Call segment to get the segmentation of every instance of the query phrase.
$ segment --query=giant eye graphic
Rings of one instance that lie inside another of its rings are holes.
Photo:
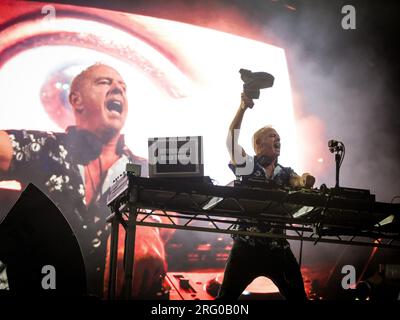
[[[282,150],[281,159],[290,163],[299,156],[289,78],[284,50],[264,43],[207,28],[160,19],[130,14],[78,7],[57,6],[56,18],[51,20],[43,19],[40,4],[31,4],[29,9],[21,9],[10,19],[0,25],[1,38],[0,47],[0,128],[29,129],[61,131],[74,122],[74,117],[68,101],[69,87],[72,78],[86,67],[96,62],[102,62],[117,69],[127,84],[127,94],[129,110],[124,129],[127,144],[139,155],[147,157],[147,137],[203,135],[205,150],[205,173],[216,178],[218,182],[224,184],[232,179],[231,173],[225,164],[228,160],[224,145],[226,130],[235,111],[242,88],[239,69],[244,68],[255,71],[266,71],[274,75],[276,80],[272,88],[262,92],[256,107],[251,110],[249,125],[242,128],[243,147],[250,153],[252,149],[251,137],[255,129],[272,123],[281,133],[286,142]]]
[[[122,15],[113,12],[110,19],[104,18],[105,14],[100,11],[96,14],[90,14],[74,9],[57,11],[57,18],[50,21],[43,19],[41,12],[37,10],[18,17],[0,26],[2,34],[2,40],[0,44],[0,73],[5,77],[10,73],[14,74],[14,79],[20,84],[12,83],[8,87],[16,88],[22,92],[38,90],[36,98],[25,103],[41,105],[49,118],[59,127],[63,129],[67,126],[73,124],[73,114],[68,102],[69,86],[73,77],[81,70],[97,61],[114,65],[125,74],[141,79],[145,79],[157,89],[172,98],[178,98],[185,97],[191,82],[181,69],[172,61],[174,57],[165,46],[161,47],[154,39],[142,34],[146,31],[142,24],[133,20],[128,20],[126,15],[122,16],[119,23],[116,18]],[[13,105],[17,108],[16,102],[23,102],[14,95],[6,96],[3,100],[3,104]],[[35,118],[39,115],[45,118],[40,109],[36,111]],[[48,124],[49,129],[53,129],[54,125]],[[36,119],[42,123],[36,126],[43,126],[43,121]],[[29,84],[23,80],[29,80]],[[40,101],[36,100],[39,95]]]

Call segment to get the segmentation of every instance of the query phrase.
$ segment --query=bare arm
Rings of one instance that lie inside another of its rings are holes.
[[[240,129],[244,114],[247,108],[254,106],[254,102],[243,93],[242,92],[241,99],[241,103],[237,112],[233,120],[232,121],[228,131],[228,137],[227,135],[226,145],[231,158],[231,162],[236,165],[238,160],[246,156],[246,153],[242,147],[238,144],[238,140],[240,131]]]
[[[13,154],[13,151],[11,141],[8,135],[5,131],[0,131],[0,172],[7,172],[10,166]]]

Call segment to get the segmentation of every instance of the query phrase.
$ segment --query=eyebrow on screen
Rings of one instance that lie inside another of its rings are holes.
[[[109,77],[97,77],[99,78],[95,78],[95,81],[96,83],[103,80],[107,80],[111,82],[113,81],[113,78]],[[126,88],[127,86],[125,82],[121,80],[122,81],[118,81],[118,83],[122,85]]]

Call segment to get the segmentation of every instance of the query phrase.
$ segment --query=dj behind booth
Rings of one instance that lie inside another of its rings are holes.
[[[252,99],[258,99],[261,89],[272,86],[274,78],[266,73],[240,69],[244,84],[241,105],[230,127],[227,146],[232,160],[230,165],[237,177],[229,186],[218,186],[213,184],[212,179],[203,176],[202,137],[182,137],[154,138],[149,140],[149,169],[150,179],[141,178],[137,168],[130,166],[113,185],[107,202],[113,213],[108,220],[114,225],[113,230],[117,230],[117,225],[122,221],[126,230],[128,239],[125,251],[125,261],[132,261],[131,256],[134,252],[135,225],[157,226],[185,230],[176,232],[169,243],[168,254],[169,271],[166,278],[169,286],[166,295],[168,299],[273,299],[306,300],[306,294],[313,299],[396,299],[400,290],[398,256],[389,254],[383,257],[376,253],[377,248],[399,249],[399,205],[378,203],[368,190],[339,187],[339,171],[345,155],[345,148],[343,142],[332,140],[328,143],[329,150],[334,154],[336,166],[336,185],[330,189],[323,185],[318,189],[312,189],[315,179],[309,174],[298,175],[290,168],[283,167],[276,162],[280,152],[280,137],[274,129],[267,127],[256,132],[253,142],[256,156],[250,158],[237,143],[238,133],[245,110],[254,106]],[[323,277],[306,271],[302,276],[300,269],[302,249],[296,259],[286,239],[296,240],[305,241],[372,247],[373,251],[362,262],[349,258],[335,261],[329,272],[325,269]],[[204,231],[218,234],[218,241],[209,241],[191,247],[193,231]],[[343,285],[343,272],[339,268],[352,263],[361,277],[349,284],[353,287]],[[111,251],[111,258],[109,298],[115,297],[115,247]],[[129,271],[124,280],[127,289],[134,276],[131,265],[126,265],[124,269]],[[154,222],[156,216],[169,218],[169,223]],[[234,243],[232,248],[231,242],[223,234],[233,234]],[[118,235],[112,231],[112,243],[117,243]],[[379,263],[379,270],[390,269],[386,274],[377,271]],[[268,282],[258,276],[265,276],[274,282]],[[325,287],[319,285],[321,278],[325,281]],[[221,268],[227,260],[225,272]]]
[[[302,269],[307,295],[313,299],[376,299],[398,299],[393,295],[399,291],[397,258],[399,225],[394,217],[400,209],[398,205],[376,202],[374,197],[367,190],[338,187],[329,189],[325,185],[318,189],[286,187],[275,183],[266,183],[257,178],[238,179],[228,186],[214,185],[210,178],[202,175],[201,165],[195,161],[190,167],[184,167],[191,155],[196,161],[201,158],[198,153],[202,137],[171,137],[149,139],[149,154],[150,178],[141,178],[139,167],[129,164],[125,172],[117,179],[111,189],[107,202],[112,212],[108,220],[114,225],[113,231],[119,223],[123,224],[127,234],[125,261],[131,261],[134,254],[134,235],[136,225],[178,229],[170,241],[167,253],[169,266],[166,278],[168,285],[163,293],[165,299],[183,300],[196,299],[215,299],[220,290],[223,279],[223,268],[232,245],[227,241],[216,247],[211,241],[197,246],[187,245],[198,232],[203,230],[203,234],[232,235],[249,239],[261,238],[268,242],[287,243],[284,239],[343,245],[369,249],[361,252],[378,251],[374,256],[366,255],[360,266],[352,256],[337,262],[341,267],[332,266],[324,272],[326,287],[318,286],[322,275],[308,272],[308,266]],[[240,299],[284,299],[273,283],[259,277],[241,294]],[[354,284],[358,287],[344,289],[342,267],[352,262],[358,273],[364,270],[362,276]],[[109,298],[114,298],[116,280],[115,248],[111,250]],[[133,267],[126,264],[125,269],[132,272],[124,275],[125,288],[130,288],[129,284],[135,276]],[[395,254],[379,255],[379,249],[391,248]],[[260,224],[269,226],[273,231],[258,230]],[[187,233],[179,241],[174,238],[181,232]],[[112,232],[112,242],[117,243],[117,235]],[[157,221],[157,217],[163,217],[165,222]],[[242,229],[244,219],[248,228]],[[301,261],[301,255],[295,258]],[[387,288],[382,295],[382,288]],[[124,295],[129,296],[128,290]]]
[[[399,205],[377,202],[368,190],[340,187],[339,172],[345,153],[344,143],[333,140],[327,146],[335,156],[336,168],[336,185],[331,188],[323,185],[319,188],[312,188],[315,179],[310,175],[297,176],[291,169],[280,166],[276,161],[280,151],[280,138],[275,130],[268,128],[255,141],[256,157],[250,157],[240,148],[229,145],[236,180],[226,186],[216,185],[210,177],[204,175],[202,136],[163,137],[151,138],[148,142],[148,167],[142,163],[128,163],[111,183],[104,200],[109,209],[108,216],[102,220],[103,227],[111,233],[104,278],[105,299],[134,298],[177,300],[248,299],[280,299],[305,300],[307,296],[312,299],[353,299],[396,300],[400,291],[400,264],[398,252],[400,245]],[[1,285],[13,294],[33,294],[88,295],[87,280],[88,271],[82,245],[61,211],[35,185],[29,185],[0,224],[0,259]],[[160,275],[151,287],[152,295],[137,296],[133,285],[139,278],[146,287],[146,273],[133,263],[138,253],[137,230],[159,230],[165,241],[165,269],[158,270]],[[310,266],[302,264],[302,252],[291,252],[288,240],[306,242],[361,246],[362,259],[352,261],[350,256],[340,257],[319,274],[310,272]],[[241,74],[244,84],[241,104],[229,132],[239,129],[245,110],[251,108],[261,89],[272,85],[274,78],[264,72],[255,73],[242,69]],[[348,283],[341,270],[344,265],[353,266],[358,277]],[[53,288],[52,267],[56,268],[60,286]],[[383,248],[389,248],[393,254],[378,254]],[[143,177],[143,170],[149,168],[149,177]],[[250,261],[252,269],[245,267]]]
[[[277,181],[266,181],[255,174],[251,175],[242,175],[228,186],[215,186],[211,178],[203,175],[202,137],[168,137],[149,139],[149,168],[150,178],[140,178],[140,167],[128,165],[125,172],[117,179],[111,189],[107,202],[112,212],[109,220],[113,225],[112,230],[116,230],[119,223],[123,224],[127,234],[124,261],[131,261],[134,254],[134,237],[136,225],[178,229],[167,246],[168,271],[166,278],[167,286],[163,294],[165,299],[184,300],[205,300],[217,298],[223,287],[223,267],[232,248],[231,241],[221,235],[231,235],[240,241],[259,241],[263,244],[275,245],[282,254],[271,252],[268,259],[259,254],[259,264],[276,264],[284,274],[292,270],[285,270],[285,264],[290,256],[292,266],[298,268],[293,274],[300,274],[301,253],[296,257],[284,251],[290,247],[285,239],[358,246],[372,248],[375,253],[380,248],[391,248],[395,252],[400,249],[398,238],[399,232],[399,222],[395,217],[399,211],[398,205],[375,202],[375,197],[366,190],[340,187],[338,179],[336,186],[330,189],[323,185],[316,190],[307,186],[307,175],[303,176],[306,182],[293,186],[287,186]],[[365,260],[359,265],[351,258],[336,261],[340,268],[334,265],[329,278],[327,269],[323,276],[310,273],[305,267],[303,277],[308,297],[312,299],[354,299],[395,300],[399,291],[397,256],[376,254],[364,256]],[[285,299],[275,284],[257,276],[262,275],[270,276],[279,285],[274,275],[254,272],[250,274],[235,298],[246,299]],[[362,274],[352,288],[342,287],[343,274],[341,266],[351,264]],[[115,268],[116,246],[111,250],[109,298],[114,298],[117,275]],[[337,162],[337,179],[344,154],[344,145],[337,141],[330,141],[328,145]],[[202,231],[217,235],[217,241],[208,235],[208,242],[193,245],[193,238],[198,233],[192,231]],[[135,275],[131,265],[125,265],[125,270],[131,271],[124,275],[125,288],[130,288],[129,284]],[[238,281],[247,270],[248,259],[238,263],[246,264],[238,271],[233,281]],[[112,243],[118,243],[118,234],[112,232]],[[319,286],[319,280],[325,277],[326,287]],[[261,169],[259,165],[251,166],[251,173]],[[294,174],[289,169],[279,168],[287,175]],[[290,275],[283,279],[290,286]],[[157,221],[157,217],[163,217],[165,222]],[[291,295],[291,299],[305,299],[305,296],[296,298]],[[129,296],[130,292],[126,290],[123,295]]]
[[[141,167],[130,163],[113,183],[107,198],[110,214],[108,221],[113,229],[107,282],[108,298],[129,297],[128,283],[135,278],[135,270],[132,265],[124,265],[124,270],[133,272],[116,273],[116,242],[125,242],[126,262],[133,261],[135,244],[134,237],[136,226],[159,227],[163,230],[177,230],[166,244],[168,271],[154,298],[174,300],[210,300],[216,298],[221,287],[225,263],[232,248],[231,235],[235,237],[305,241],[337,244],[359,248],[361,253],[365,253],[361,264],[353,263],[358,273],[364,271],[357,281],[357,287],[345,291],[341,286],[343,275],[340,263],[347,266],[352,257],[336,261],[340,268],[324,270],[324,277],[331,272],[331,276],[322,286],[321,275],[309,273],[308,266],[303,263],[302,272],[308,297],[314,299],[358,299],[390,300],[397,299],[399,288],[398,250],[399,224],[395,218],[399,211],[399,206],[377,202],[367,190],[323,187],[316,189],[290,188],[263,182],[258,179],[239,179],[226,186],[214,185],[210,178],[203,175],[201,137],[172,137],[149,139],[149,166],[150,178],[140,177]],[[64,283],[63,294],[86,295],[84,265],[77,240],[57,207],[34,186],[29,186],[24,192],[1,224],[2,241],[7,234],[12,241],[2,242],[2,255],[16,257],[8,262],[9,288],[11,292],[32,292],[35,283],[40,285],[46,273],[42,273],[44,265],[71,266],[71,260],[76,269],[59,267],[60,284]],[[275,285],[264,278],[257,278],[244,291],[239,299],[283,299]],[[283,232],[261,232],[256,228],[244,231],[237,222],[244,220],[255,227],[261,222]],[[2,264],[2,290],[8,286]],[[23,245],[32,250],[30,254],[20,246],[10,246],[11,242]],[[124,283],[123,293],[116,290],[116,282]],[[125,227],[127,242],[123,234],[114,232]],[[386,248],[391,248],[393,254],[380,254]],[[301,262],[301,255],[295,254],[297,261]],[[72,270],[74,275],[72,279],[67,276]],[[34,292],[41,292],[41,288],[35,288]],[[49,221],[54,228],[47,228]],[[190,166],[181,164],[191,162]],[[370,256],[371,248],[375,254]]]

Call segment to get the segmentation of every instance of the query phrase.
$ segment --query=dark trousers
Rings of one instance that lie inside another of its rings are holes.
[[[256,278],[260,276],[264,276],[270,279],[277,286],[281,293],[287,300],[298,301],[303,301],[307,299],[305,292],[304,285],[300,269],[296,259],[290,249],[277,248],[271,249],[264,245],[258,244],[252,246],[241,240],[235,240],[229,257],[227,261],[222,285],[217,299],[237,300],[246,287]]]

